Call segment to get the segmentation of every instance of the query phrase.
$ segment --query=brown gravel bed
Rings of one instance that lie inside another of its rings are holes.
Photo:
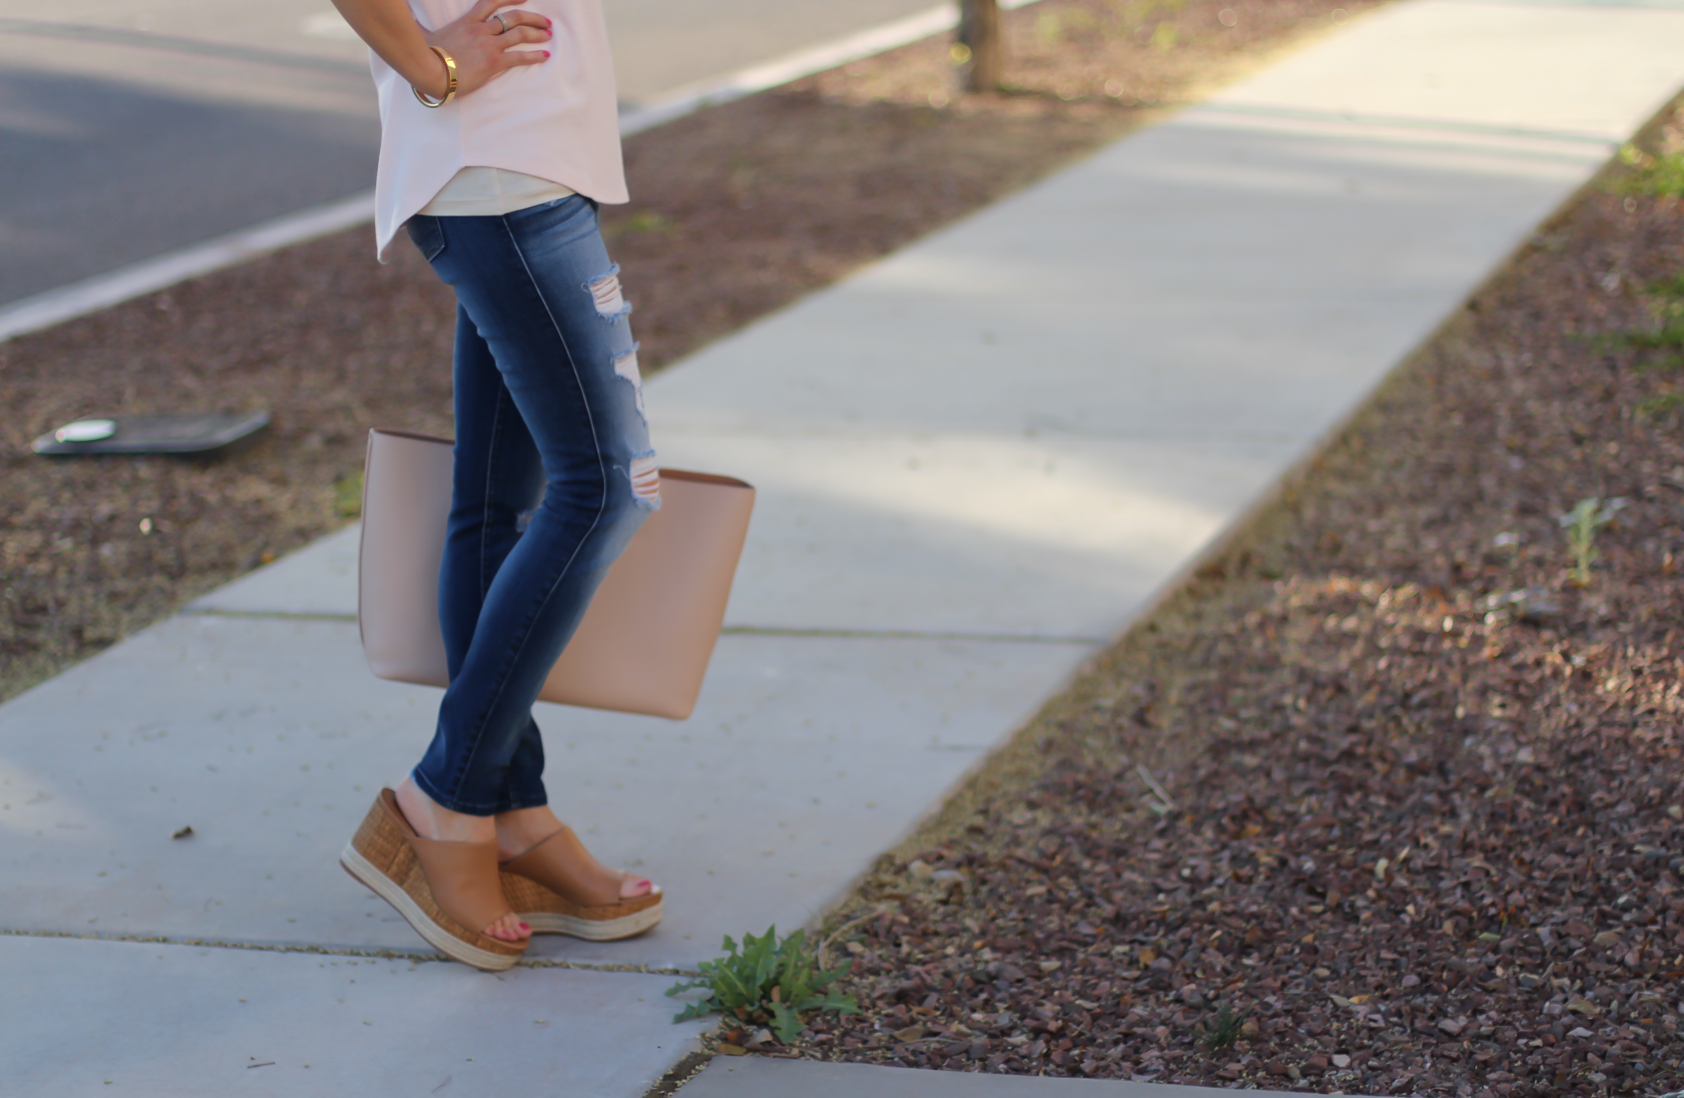
[[[1680,555],[1684,555],[1684,419],[1665,407],[1684,360],[1609,337],[1684,314],[1684,282],[1664,296],[1646,290],[1684,271],[1684,221],[1677,199],[1625,197],[1607,180],[1553,224],[1391,381],[1355,422],[1252,528],[1079,679],[904,847],[886,856],[832,922],[856,966],[848,984],[866,1012],[817,1020],[796,1055],[961,1070],[1132,1079],[1329,1093],[1494,1096],[1655,1095],[1684,1087],[1684,886]],[[1628,501],[1602,535],[1588,586],[1573,584],[1560,515],[1586,496]],[[1224,1006],[1239,1032],[1217,1042]]]
[[[375,265],[366,228],[293,248],[47,331],[0,344],[0,389],[7,412],[0,438],[0,700],[11,696],[205,592],[342,524],[354,508],[365,432],[371,425],[450,434],[448,365],[454,306],[412,249],[401,246],[391,267]],[[1274,49],[1372,5],[1371,0],[1048,0],[1008,16],[1010,92],[953,99],[943,40],[932,40],[671,123],[627,143],[633,205],[605,210],[605,231],[636,304],[642,363],[648,372],[936,228],[1007,194],[1267,57]],[[252,450],[214,463],[140,459],[46,461],[27,453],[32,438],[78,416],[176,411],[246,411],[270,409],[275,426]]]

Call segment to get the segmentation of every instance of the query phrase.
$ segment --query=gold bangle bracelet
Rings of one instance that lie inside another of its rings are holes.
[[[429,49],[436,53],[446,66],[447,72],[447,88],[443,97],[436,100],[430,99],[417,88],[412,85],[412,90],[417,100],[423,105],[429,108],[438,108],[452,101],[457,94],[458,86],[458,78],[456,62],[450,54],[438,46],[429,45]]]

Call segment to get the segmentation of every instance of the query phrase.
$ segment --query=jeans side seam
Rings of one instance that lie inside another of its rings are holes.
[[[530,638],[532,623],[536,621],[576,559],[598,527],[608,502],[609,489],[607,472],[603,467],[602,445],[594,421],[588,389],[580,378],[577,363],[564,331],[531,268],[505,215],[499,221],[530,283],[533,287],[558,338],[581,396],[587,423],[599,467],[599,482],[602,486],[597,513],[569,558],[556,573],[543,597],[531,611],[524,624],[519,648],[503,663],[495,690],[475,720],[475,732],[460,773],[470,772],[483,736],[484,721],[496,709],[506,688],[512,667],[518,662],[521,651]]]
[[[491,514],[497,481],[496,471],[503,421],[506,386],[499,389],[489,439],[482,511],[480,518],[481,527],[477,575],[479,590],[479,604],[482,610],[488,594],[491,580],[488,575],[489,535],[491,524]],[[491,350],[487,344],[487,354]]]

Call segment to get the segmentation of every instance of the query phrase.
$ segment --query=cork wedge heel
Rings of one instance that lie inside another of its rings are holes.
[[[400,811],[393,790],[383,788],[356,834],[340,854],[341,864],[350,875],[389,903],[428,943],[451,958],[483,970],[500,972],[512,966],[525,950],[527,942],[511,943],[492,938],[472,928],[487,927],[511,910],[498,879],[495,842],[477,843],[446,842],[426,839],[417,834]]]
[[[591,941],[611,941],[632,937],[645,932],[659,923],[662,917],[662,895],[658,885],[648,895],[605,905],[579,905],[531,879],[504,872],[502,879],[505,891],[518,916],[530,925],[534,934],[545,933],[563,934]]]
[[[565,827],[522,855],[501,866],[500,881],[514,911],[537,933],[558,933],[592,941],[618,940],[644,933],[662,921],[664,895],[658,885],[649,894],[624,900],[617,898],[625,873],[602,868],[587,851],[570,828]]]

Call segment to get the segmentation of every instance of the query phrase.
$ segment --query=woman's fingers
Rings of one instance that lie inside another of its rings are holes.
[[[550,20],[533,12],[520,10],[498,0],[481,0],[466,15],[429,35],[427,41],[448,51],[457,63],[460,95],[469,94],[497,75],[512,68],[542,63],[550,56],[546,50],[524,48],[548,42],[552,36]]]
[[[519,27],[534,28],[547,32],[551,25],[551,20],[532,12],[516,10],[510,11],[506,10],[495,14],[486,21],[488,27],[496,34],[512,33]],[[543,37],[548,37],[547,33]]]
[[[512,49],[505,51],[503,58],[505,62],[512,65],[533,64],[539,63],[549,57],[549,51],[540,49]]]
[[[503,52],[498,59],[499,69],[505,69],[543,63],[550,56],[548,51],[542,50],[519,50],[511,49]]]
[[[520,2],[520,0],[478,0],[462,18],[469,20],[485,21],[494,13],[502,9],[511,7]]]
[[[526,16],[543,23],[549,22],[533,13],[516,10],[510,10],[523,0],[479,0],[462,19],[481,22],[490,21],[495,29],[496,23],[492,16],[500,13],[512,26],[518,16]]]
[[[542,63],[549,55],[547,51],[511,48],[516,46],[543,43],[552,38],[546,21],[533,16],[530,21],[516,25],[511,18],[508,31],[496,33],[494,44],[503,51],[498,59],[501,68],[507,68]],[[492,30],[497,31],[497,22],[494,18],[491,23]]]
[[[523,26],[519,27],[511,27],[509,31],[497,36],[501,40],[496,44],[506,50],[517,45],[547,42],[551,36],[549,32],[541,27]]]

